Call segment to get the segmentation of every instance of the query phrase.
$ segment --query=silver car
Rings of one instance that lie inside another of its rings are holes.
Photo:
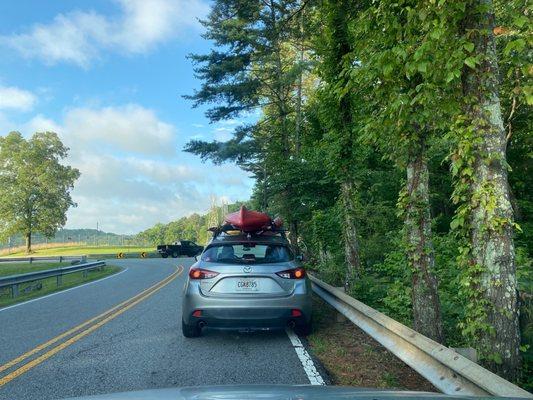
[[[203,327],[218,329],[252,330],[267,330],[292,326],[298,335],[307,335],[311,329],[311,284],[300,262],[301,258],[295,256],[284,234],[268,232],[261,234],[233,234],[221,232],[207,245],[196,263],[191,266],[184,290],[182,306],[182,332],[185,337],[196,337],[200,335]]]

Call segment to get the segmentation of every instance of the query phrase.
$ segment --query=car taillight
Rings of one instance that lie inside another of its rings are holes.
[[[291,316],[294,317],[301,317],[302,315],[302,314],[301,310],[297,309],[292,309],[291,312]]]
[[[298,267],[298,268],[286,270],[285,271],[277,272],[277,275],[285,279],[301,279],[305,277],[305,270],[302,268]]]
[[[217,276],[219,273],[212,271],[200,268],[191,268],[189,272],[189,275],[190,279],[209,279]]]

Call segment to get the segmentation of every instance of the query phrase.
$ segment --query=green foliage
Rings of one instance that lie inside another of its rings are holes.
[[[396,249],[386,254],[384,260],[365,269],[365,274],[354,286],[352,293],[354,297],[388,315],[409,326],[412,322],[411,305],[411,290],[410,286],[411,276],[406,257],[400,246],[399,231],[394,234],[390,234],[388,239],[393,241],[396,245]]]
[[[519,298],[520,304],[520,325],[522,336],[522,344],[521,349],[524,360],[524,369],[522,376],[521,383],[526,390],[533,391],[533,260],[527,254],[526,249],[522,248],[517,248],[517,277],[519,290],[521,294]]]
[[[210,54],[193,57],[203,88],[190,98],[198,105],[210,104],[207,116],[215,121],[259,109],[260,115],[255,123],[238,128],[230,141],[223,143],[190,142],[185,149],[215,162],[233,161],[253,174],[257,182],[251,202],[255,207],[283,216],[307,256],[309,265],[324,279],[337,286],[344,285],[346,268],[344,236],[346,216],[355,222],[362,272],[351,291],[357,298],[407,324],[412,324],[412,264],[428,253],[405,242],[402,225],[409,212],[412,226],[420,222],[415,217],[430,208],[432,223],[424,239],[432,242],[446,344],[457,346],[477,344],[484,333],[494,328],[487,325],[487,303],[479,281],[486,271],[472,260],[471,238],[473,225],[472,210],[479,206],[489,219],[480,232],[500,232],[510,226],[510,219],[497,214],[498,187],[493,181],[477,186],[476,171],[480,164],[502,161],[478,150],[485,139],[483,122],[472,117],[483,105],[480,97],[464,95],[466,76],[485,77],[487,54],[480,53],[479,29],[465,29],[466,18],[488,11],[473,1],[357,1],[350,0],[247,2],[236,0],[215,0],[213,11],[205,24],[214,47]],[[497,56],[500,66],[499,89],[506,132],[511,200],[520,229],[516,235],[518,275],[523,291],[532,250],[531,226],[533,209],[531,162],[531,64],[529,15],[523,0],[495,1]],[[429,172],[429,205],[423,196],[408,196],[405,169],[419,143],[423,143]],[[349,205],[341,197],[343,184],[348,183],[355,189]],[[497,363],[498,355],[488,354]]]
[[[533,54],[531,50],[531,24],[525,22],[531,19],[526,2],[516,0],[495,2],[496,18],[496,41],[499,58],[500,73],[502,77],[499,89],[508,141],[507,146],[507,159],[510,166],[509,180],[512,191],[511,201],[513,205],[514,215],[516,221],[522,229],[517,232],[516,243],[526,248],[529,253],[529,257],[533,257],[533,193],[531,189],[533,185],[533,174],[531,170],[531,151],[533,144],[533,119],[531,115],[533,76],[531,69],[533,61]],[[528,46],[523,47],[524,41]]]
[[[241,116],[258,108],[262,110],[262,117],[254,124],[239,126],[235,131],[232,139],[224,143],[192,141],[184,149],[216,162],[233,161],[252,173],[257,181],[255,200],[261,200],[261,209],[283,215],[289,224],[298,222],[302,202],[298,200],[299,184],[306,181],[300,179],[303,172],[310,178],[309,168],[304,167],[299,152],[302,115],[301,104],[304,71],[309,68],[302,49],[308,26],[301,13],[305,12],[298,0],[278,0],[269,2],[234,0],[219,0],[214,2],[211,12],[203,23],[206,28],[205,38],[213,41],[215,48],[208,54],[190,56],[195,65],[195,72],[202,81],[202,88],[189,97],[196,105],[210,105],[206,115],[212,122]],[[292,89],[299,84],[299,97]],[[297,136],[289,135],[296,130],[300,131]]]
[[[314,211],[310,219],[303,224],[301,231],[303,236],[302,241],[302,247],[308,263],[314,269],[316,269],[320,276],[332,284],[338,286],[342,286],[345,272],[344,265],[343,244],[340,239],[341,235],[341,219],[338,211],[334,205],[328,209]]]
[[[462,84],[464,95],[461,100],[461,109],[451,116],[453,123],[447,136],[454,146],[449,158],[454,184],[452,199],[457,206],[455,215],[450,226],[460,244],[457,261],[461,267],[461,278],[459,282],[459,296],[465,299],[464,314],[458,325],[466,342],[477,348],[482,358],[497,370],[506,371],[504,353],[497,350],[503,346],[495,342],[494,337],[513,338],[513,329],[496,331],[489,318],[514,319],[515,315],[508,315],[497,309],[489,297],[488,283],[495,279],[514,282],[515,276],[501,276],[499,261],[491,263],[485,252],[491,245],[491,238],[498,237],[501,242],[506,236],[511,243],[505,246],[512,248],[511,232],[520,226],[514,223],[511,213],[506,205],[507,197],[511,197],[514,214],[521,220],[520,204],[513,197],[513,185],[508,196],[507,182],[486,176],[485,169],[500,170],[496,173],[504,174],[507,167],[504,153],[494,146],[494,136],[500,134],[501,127],[505,129],[507,147],[510,151],[509,163],[514,158],[524,160],[524,135],[528,135],[523,128],[532,125],[529,117],[521,115],[525,110],[521,109],[527,102],[528,70],[530,61],[524,51],[526,35],[522,16],[527,15],[524,2],[512,2],[504,4],[496,3],[496,27],[491,27],[492,15],[487,15],[488,10],[473,2],[464,14],[465,29],[457,31],[457,40],[472,41],[474,45],[466,49],[472,53],[463,61],[468,68],[463,69]],[[519,175],[511,173],[510,181],[518,190],[527,180],[527,165]],[[494,105],[488,104],[500,93],[504,126]],[[494,54],[490,43],[492,33],[497,37],[497,53]],[[506,80],[496,75],[497,67],[496,63],[500,63],[501,73],[505,71]],[[517,147],[513,149],[512,135],[517,135]],[[527,235],[520,235],[521,242],[528,245]],[[516,378],[516,369],[507,376]],[[503,261],[507,254],[497,254]],[[507,269],[513,271],[513,260]],[[525,203],[530,205],[530,197]],[[505,350],[511,354],[514,350]]]
[[[66,221],[66,213],[69,207],[77,205],[72,201],[70,194],[74,184],[80,174],[78,170],[61,164],[60,161],[67,157],[68,149],[61,142],[57,135],[52,132],[35,133],[29,140],[25,140],[19,132],[12,132],[6,136],[0,138],[0,234],[4,237],[17,233],[22,233],[30,240],[32,232],[39,232],[50,238]],[[29,241],[27,251],[31,250]]]

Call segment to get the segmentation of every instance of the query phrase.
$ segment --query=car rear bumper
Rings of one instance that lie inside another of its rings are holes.
[[[197,317],[191,316],[189,320],[189,324],[197,324],[201,323],[209,328],[224,330],[267,330],[282,329],[290,325],[297,326],[304,325],[308,319],[303,315],[296,317],[291,315],[291,309],[270,309],[266,308],[246,310],[240,309],[227,309],[208,309],[202,310],[202,315]]]
[[[312,309],[310,292],[300,293],[294,293],[290,296],[266,298],[259,298],[217,297],[205,296],[190,286],[185,292],[182,305],[182,313],[183,321],[187,324],[195,324],[202,322],[209,327],[219,329],[272,329],[283,328],[290,324],[302,325],[310,322]],[[293,310],[298,310],[303,314],[296,317],[292,315]],[[201,316],[197,317],[193,316],[193,312],[201,310]]]

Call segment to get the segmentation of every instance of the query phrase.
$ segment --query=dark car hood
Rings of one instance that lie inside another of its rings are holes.
[[[216,400],[239,400],[250,399],[273,400],[315,400],[319,399],[336,400],[355,399],[359,400],[402,399],[414,398],[419,399],[439,399],[468,398],[463,396],[449,396],[437,393],[401,391],[394,391],[333,386],[295,385],[228,385],[222,386],[187,387],[180,388],[159,389],[91,396],[87,396],[72,398],[78,400]],[[481,399],[479,396],[474,399]]]

